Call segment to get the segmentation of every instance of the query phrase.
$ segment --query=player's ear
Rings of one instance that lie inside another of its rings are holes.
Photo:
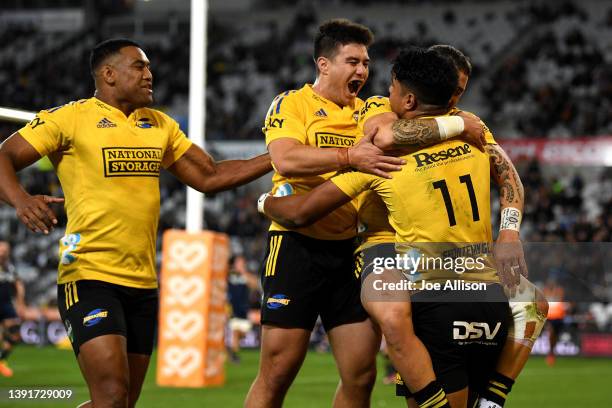
[[[103,82],[111,86],[115,85],[116,79],[116,75],[115,71],[111,65],[105,64],[99,69],[98,73]]]
[[[329,71],[329,61],[326,57],[322,56],[319,56],[316,61],[316,63],[318,70],[320,74],[327,75]]]
[[[406,93],[403,97],[403,106],[406,111],[412,111],[416,109],[418,105],[417,99],[415,95],[411,92],[406,92]]]

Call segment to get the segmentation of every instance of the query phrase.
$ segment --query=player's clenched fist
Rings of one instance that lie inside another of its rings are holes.
[[[49,206],[52,203],[63,203],[65,199],[44,195],[33,195],[26,194],[15,202],[16,213],[20,220],[33,232],[41,232],[47,235],[54,226],[58,222],[55,214]]]

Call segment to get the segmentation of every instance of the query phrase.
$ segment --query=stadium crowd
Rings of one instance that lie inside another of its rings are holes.
[[[597,16],[596,11],[583,9],[568,1],[557,10],[545,3],[531,10],[537,26],[529,42],[519,52],[508,55],[490,77],[483,89],[483,95],[488,103],[486,116],[491,124],[504,120],[514,119],[513,133],[538,137],[567,138],[578,135],[599,135],[612,133],[612,52],[606,42],[599,40],[612,32],[612,8]]]
[[[452,42],[472,57],[475,67],[471,87],[479,88],[483,98],[474,108],[494,129],[503,129],[505,136],[570,137],[574,135],[590,135],[609,134],[612,130],[612,52],[604,39],[612,32],[612,8],[604,2],[590,1],[585,2],[562,1],[558,2],[520,2],[516,8],[488,8],[478,1],[467,9],[444,4],[434,13],[419,16],[408,32],[399,15],[385,15],[387,21],[355,15],[375,31],[376,41],[369,51],[373,62],[369,81],[361,95],[387,94],[387,72],[390,62],[402,46],[409,44],[428,46],[435,43]],[[279,23],[272,15],[263,23],[258,20],[237,25],[226,19],[211,16],[208,53],[207,132],[208,139],[261,139],[261,122],[270,101],[279,89],[291,89],[314,78],[309,39],[323,13],[316,3],[304,2],[293,11],[281,14],[289,20]],[[0,97],[0,105],[38,110],[90,95],[93,88],[86,67],[88,50],[105,35],[100,28],[50,37],[32,25],[15,24],[0,28],[0,85],[4,91]],[[188,24],[179,18],[178,28],[161,39],[139,38],[149,53],[156,76],[156,102],[174,116],[186,120],[187,109],[189,48],[178,44],[188,44]],[[0,135],[5,135],[12,128],[2,124]],[[446,38],[454,30],[463,34],[458,38]],[[270,1],[262,1],[263,6],[277,7]]]

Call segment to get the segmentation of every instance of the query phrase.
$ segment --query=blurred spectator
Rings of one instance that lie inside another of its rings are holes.
[[[20,316],[25,308],[25,291],[23,283],[19,280],[14,266],[10,263],[10,244],[6,241],[0,241],[0,375],[6,377],[13,377],[13,371],[9,366],[7,361],[12,351],[13,347],[19,339],[19,331]]]
[[[544,295],[549,303],[549,307],[547,320],[549,339],[549,352],[546,359],[547,364],[550,366],[554,365],[556,360],[555,351],[555,347],[557,343],[559,334],[563,328],[567,305],[564,301],[564,290],[562,286],[558,284],[556,279],[551,277],[547,282],[543,290]]]
[[[240,359],[239,355],[241,339],[251,330],[253,323],[249,320],[250,296],[250,291],[258,288],[258,280],[256,276],[247,269],[247,261],[243,255],[236,255],[231,258],[228,280],[228,298],[231,308],[231,316],[229,320],[229,328],[231,333],[230,356],[230,360],[234,363],[239,363]]]
[[[513,131],[532,136],[566,137],[607,133],[612,132],[612,69],[609,48],[603,38],[609,33],[612,8],[601,14],[595,1],[587,1],[578,5],[571,1],[547,2],[519,2],[517,9],[509,8],[504,20],[497,10],[505,10],[502,2],[494,9],[476,1],[468,10],[444,2],[445,9],[432,8],[429,14],[418,13],[417,2],[386,1],[396,7],[405,7],[407,15],[416,15],[407,26],[399,13],[366,15],[357,19],[373,28],[377,38],[370,51],[372,62],[370,80],[362,92],[363,97],[387,93],[386,70],[400,48],[409,44],[426,46],[439,42],[448,42],[461,48],[474,60],[473,88],[481,88],[485,98],[478,110],[490,125],[510,120]],[[277,15],[268,11],[257,19],[247,19],[239,24],[212,13],[209,24],[207,82],[207,138],[212,139],[262,139],[260,128],[270,100],[280,91],[314,79],[314,68],[310,38],[321,18],[320,7],[324,2],[303,1],[293,8],[282,7],[270,0],[263,0],[258,9],[276,10]],[[59,32],[51,36],[30,24],[12,24],[0,29],[0,105],[32,110],[52,107],[90,95],[93,85],[87,68],[88,50],[104,35],[101,28],[106,20],[113,21],[114,16],[102,13],[99,24],[82,32]],[[156,104],[186,123],[189,71],[189,26],[186,15],[173,15],[171,19],[178,22],[166,30],[139,38],[150,56],[155,77],[161,78],[156,89]],[[485,71],[487,84],[477,84],[478,76]],[[593,35],[588,27],[601,27],[602,35]],[[385,8],[385,3],[371,2],[370,7]],[[360,12],[361,8],[351,8],[351,14]],[[0,128],[0,135],[6,137],[7,130]],[[336,1],[338,7],[350,1]],[[501,30],[507,24],[512,31]],[[512,48],[513,43],[526,45]]]
[[[588,26],[610,27],[602,20],[597,2],[584,2],[579,6],[570,1],[550,2],[543,1],[532,4],[525,10],[530,17],[532,30],[528,31],[530,37],[523,47],[517,47],[504,57],[504,61],[492,75],[483,88],[483,95],[488,105],[485,117],[490,126],[509,125],[508,133],[540,137],[569,138],[574,136],[611,134],[612,130],[612,94],[610,84],[612,76],[611,51],[609,43],[602,39],[610,36],[610,28],[603,28],[595,34]]]

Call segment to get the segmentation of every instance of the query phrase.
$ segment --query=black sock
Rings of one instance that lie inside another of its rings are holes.
[[[425,387],[417,392],[413,393],[414,398],[420,408],[450,408],[446,395],[443,389],[439,383],[435,379]]]
[[[515,381],[497,372],[494,372],[489,381],[486,390],[482,392],[480,396],[490,401],[494,402],[503,407],[507,398]]]

